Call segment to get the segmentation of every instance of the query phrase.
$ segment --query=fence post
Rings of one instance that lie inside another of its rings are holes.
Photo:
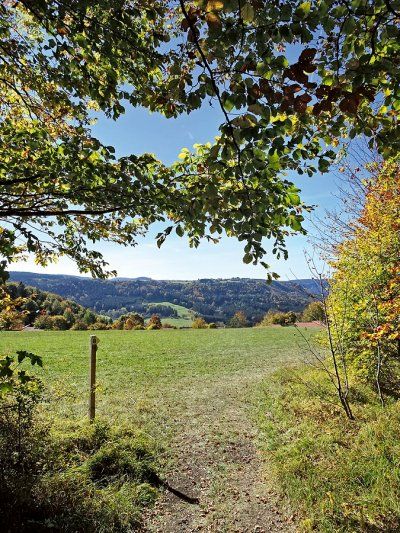
[[[95,416],[95,398],[96,376],[96,357],[98,340],[95,335],[90,335],[90,359],[89,382],[89,409],[88,411],[90,423],[94,420]]]

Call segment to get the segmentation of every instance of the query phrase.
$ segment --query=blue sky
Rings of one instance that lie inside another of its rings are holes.
[[[128,277],[147,276],[157,279],[183,279],[245,277],[261,278],[265,277],[264,267],[243,264],[242,259],[243,254],[242,245],[234,239],[225,237],[220,244],[215,245],[203,242],[197,250],[190,249],[185,238],[171,236],[159,250],[156,246],[154,236],[160,229],[155,225],[147,236],[139,241],[139,245],[134,248],[126,248],[106,243],[99,244],[95,247],[101,251],[112,268],[117,270],[119,276]],[[212,141],[218,130],[218,125],[223,121],[218,106],[212,107],[206,102],[201,110],[173,119],[166,119],[158,114],[150,114],[147,110],[128,108],[126,114],[115,122],[102,117],[94,127],[94,133],[102,142],[115,146],[118,156],[134,153],[152,152],[167,164],[175,160],[182,147],[191,148],[194,143]],[[307,204],[317,204],[316,213],[322,215],[325,208],[330,208],[337,202],[333,195],[336,189],[335,179],[330,173],[311,178],[303,176],[290,176],[302,192],[302,198]],[[304,258],[304,249],[310,249],[307,237],[297,236],[288,239],[289,260],[274,261],[272,254],[267,256],[265,260],[284,279],[309,277],[309,272]],[[14,263],[11,270],[21,270],[65,274],[80,274],[72,261],[64,259],[44,269],[36,265],[30,257],[27,262]]]

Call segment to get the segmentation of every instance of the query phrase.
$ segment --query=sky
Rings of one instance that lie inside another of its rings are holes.
[[[159,250],[154,239],[161,226],[154,225],[147,236],[139,240],[138,245],[133,248],[127,248],[111,243],[100,243],[95,246],[103,254],[111,269],[115,269],[120,277],[131,277],[146,276],[155,279],[181,279],[246,277],[253,278],[266,278],[266,270],[261,266],[246,265],[242,262],[243,252],[242,244],[232,238],[224,237],[218,245],[203,242],[198,249],[190,249],[186,237],[170,236]],[[93,129],[94,134],[104,143],[115,147],[117,156],[147,152],[156,154],[158,158],[168,164],[174,161],[182,147],[191,148],[195,142],[202,143],[213,140],[218,131],[218,125],[223,121],[218,106],[212,107],[206,102],[202,108],[188,115],[183,115],[176,119],[168,119],[157,113],[152,114],[144,108],[128,108],[126,113],[116,121],[100,117]],[[326,208],[332,208],[337,201],[334,194],[337,189],[334,176],[330,173],[309,178],[305,176],[289,176],[302,191],[302,201],[316,206],[313,216],[317,215],[321,216]],[[276,261],[270,253],[265,258],[271,269],[279,274],[282,280],[311,277],[304,256],[304,250],[310,250],[309,238],[304,236],[295,236],[288,239],[287,244],[290,259]],[[63,258],[45,268],[37,266],[31,256],[27,261],[14,263],[11,270],[79,275],[78,269],[70,259]],[[265,249],[271,249],[272,245],[266,242]],[[312,228],[312,224],[306,221],[306,228]]]

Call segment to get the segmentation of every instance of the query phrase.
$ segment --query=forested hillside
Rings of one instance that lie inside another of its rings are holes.
[[[18,330],[26,326],[33,326],[38,329],[57,330],[78,329],[83,330],[93,326],[97,329],[105,329],[107,324],[112,321],[107,317],[101,316],[73,301],[56,294],[25,285],[21,282],[8,283],[2,296],[4,305],[0,305],[0,330]],[[7,298],[11,298],[13,305],[7,305]]]
[[[147,278],[103,280],[74,276],[39,274],[24,272],[11,272],[11,281],[21,281],[26,284],[72,299],[78,303],[99,313],[115,316],[129,312],[147,313],[149,304],[165,302],[183,306],[203,316],[210,321],[228,321],[236,311],[242,310],[252,322],[258,321],[270,309],[285,311],[301,311],[310,300],[310,293],[318,291],[318,288],[313,280],[277,281],[267,284],[265,280],[243,278],[221,279],[202,279],[194,281],[180,281],[154,280]]]

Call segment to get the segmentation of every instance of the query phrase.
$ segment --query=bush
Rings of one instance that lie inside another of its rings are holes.
[[[325,313],[323,303],[319,301],[314,301],[309,303],[307,307],[304,310],[302,314],[301,320],[305,322],[313,322],[311,321],[325,322]]]
[[[297,373],[281,371],[265,384],[266,392],[260,411],[260,424],[263,434],[264,450],[273,466],[272,472],[277,486],[290,501],[300,520],[300,530],[328,532],[369,531],[395,532],[400,530],[400,473],[398,428],[400,423],[400,402],[393,402],[383,411],[368,387],[351,389],[352,400],[356,421],[349,421],[338,406],[327,375],[323,372],[301,367]]]
[[[88,330],[88,325],[82,320],[77,319],[71,328],[71,330]]]
[[[58,315],[50,317],[52,325],[52,330],[65,330],[69,329],[69,325],[67,319],[62,315]]]
[[[124,323],[123,328],[127,330],[136,329],[137,326],[142,326],[140,327],[144,328],[144,320],[142,316],[136,313],[135,313],[128,316]]]
[[[211,329],[217,329],[217,324],[214,322],[212,322],[208,324],[208,328]]]
[[[166,322],[162,324],[162,328],[165,329],[177,329],[176,326]]]
[[[42,314],[44,315],[40,315],[35,319],[34,324],[33,324],[35,328],[47,330],[51,330],[52,328],[52,324],[51,317],[48,315]]]
[[[239,328],[248,327],[249,323],[245,314],[243,311],[237,311],[234,315],[230,320],[229,323],[229,327],[235,328]]]
[[[197,329],[204,329],[208,328],[208,325],[206,321],[202,317],[198,317],[194,319],[192,323],[192,328]]]
[[[108,330],[109,328],[108,324],[107,324],[104,322],[96,321],[95,323],[90,325],[88,328],[90,330]]]
[[[291,311],[286,313],[282,312],[273,312],[269,311],[264,317],[259,326],[279,325],[284,326],[292,325],[296,322],[297,318],[297,314]]]
[[[137,325],[133,327],[133,330],[145,330],[145,327],[142,325]]]
[[[154,314],[154,315],[151,316],[147,325],[147,329],[152,330],[157,329],[161,329],[162,327],[162,323],[160,318],[159,315]]]

